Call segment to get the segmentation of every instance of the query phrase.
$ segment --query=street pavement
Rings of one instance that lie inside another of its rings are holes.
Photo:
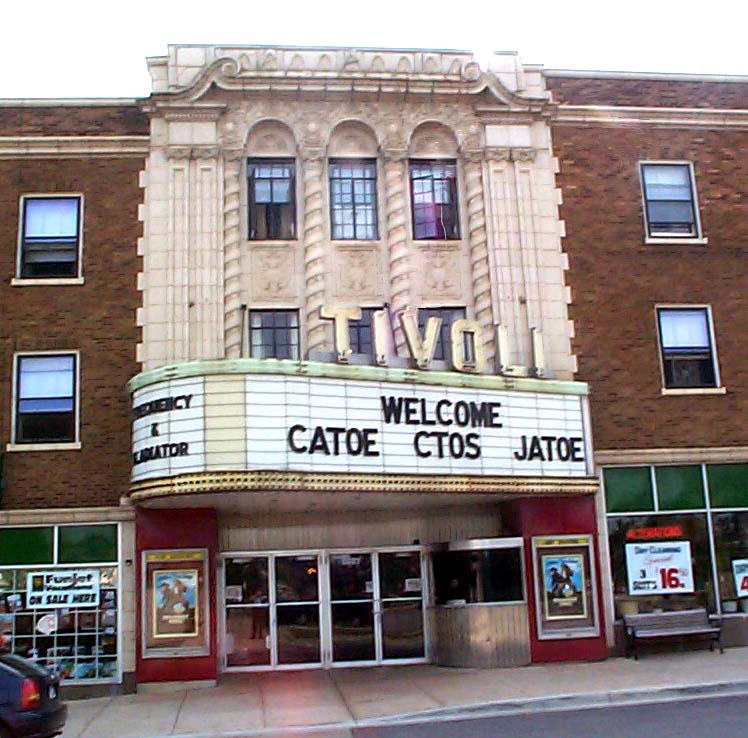
[[[748,721],[748,701],[745,696],[735,697],[716,697],[645,704],[630,705],[623,707],[612,706],[512,715],[500,715],[451,719],[441,721],[409,722],[386,726],[375,726],[352,729],[352,738],[550,738],[654,738],[713,738],[716,734],[721,738],[744,738]]]
[[[429,665],[369,668],[225,674],[216,687],[162,689],[144,688],[136,694],[69,702],[70,714],[63,738],[234,738],[263,735],[285,738],[298,735],[307,738],[348,738],[364,735],[361,731],[398,723],[403,725],[421,722],[522,714],[556,710],[579,710],[587,707],[614,706],[715,695],[748,695],[748,648],[727,649],[723,655],[706,650],[645,654],[637,661],[615,657],[602,662],[549,664],[493,670],[446,668]]]

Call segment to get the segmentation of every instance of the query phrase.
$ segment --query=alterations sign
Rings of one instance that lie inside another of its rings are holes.
[[[736,592],[737,597],[748,597],[748,559],[734,559],[732,562],[732,567]]]
[[[26,591],[27,607],[31,609],[68,608],[90,608],[97,607],[99,603],[99,572],[95,570],[50,570],[52,571],[28,572],[27,577],[27,586]]]
[[[667,541],[656,543],[633,543],[625,545],[629,588],[629,595],[685,594],[694,592],[694,585],[690,541]]]

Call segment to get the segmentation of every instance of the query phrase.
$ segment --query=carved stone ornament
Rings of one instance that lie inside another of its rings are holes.
[[[367,296],[377,293],[379,286],[379,271],[376,256],[376,251],[372,249],[345,249],[338,252],[339,266],[338,294],[342,296],[361,297]]]
[[[253,265],[252,284],[252,293],[255,298],[270,299],[292,296],[292,289],[290,277],[294,272],[292,261],[294,253],[280,247],[271,249],[256,249],[252,256]]]
[[[194,160],[197,159],[214,159],[220,157],[222,152],[221,148],[216,146],[170,146],[166,148],[166,155],[168,159]]]
[[[459,260],[459,253],[450,248],[449,250],[437,247],[429,247],[421,253],[422,269],[422,295],[438,297],[460,298],[461,294],[461,266]]]

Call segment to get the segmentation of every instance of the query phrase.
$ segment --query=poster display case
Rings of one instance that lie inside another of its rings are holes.
[[[565,535],[536,537],[532,539],[533,559],[535,578],[536,619],[539,639],[561,639],[599,636],[599,630],[593,549],[591,535]]]
[[[173,550],[149,550],[143,552],[142,569],[142,602],[143,658],[188,657],[209,654],[208,553],[206,549],[177,549]]]

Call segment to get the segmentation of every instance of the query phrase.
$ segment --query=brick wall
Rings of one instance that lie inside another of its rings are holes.
[[[563,244],[571,262],[566,281],[572,286],[571,318],[576,322],[573,346],[579,361],[578,379],[590,381],[595,448],[601,449],[748,445],[748,365],[744,341],[748,304],[745,274],[748,261],[748,131],[668,129],[631,126],[554,126],[554,150],[560,161],[559,185],[564,190],[561,211],[568,235]],[[706,303],[712,306],[720,371],[727,395],[663,396],[654,309],[655,303]],[[710,240],[707,246],[669,245],[643,245],[642,199],[636,163],[642,159],[672,159],[693,161],[704,235]]]
[[[724,82],[702,80],[698,81],[623,79],[572,77],[555,77],[551,74],[546,77],[547,88],[552,92],[554,101],[564,104],[577,105],[649,106],[660,107],[713,108],[748,108],[748,81]]]
[[[134,358],[139,334],[135,326],[135,311],[139,304],[135,278],[138,271],[137,239],[141,231],[136,212],[142,197],[137,175],[144,167],[143,158],[94,158],[0,161],[0,379],[0,442],[4,457],[5,488],[0,508],[36,508],[118,504],[119,497],[127,491],[129,475],[129,399],[124,385],[139,370]],[[81,358],[81,451],[4,452],[11,433],[11,388],[13,352],[78,348]],[[79,192],[84,194],[83,286],[10,286],[15,272],[20,195],[35,192]]]
[[[0,136],[81,136],[110,135],[148,135],[149,127],[147,118],[135,105],[129,106],[44,107],[40,106],[26,107],[0,107]]]

